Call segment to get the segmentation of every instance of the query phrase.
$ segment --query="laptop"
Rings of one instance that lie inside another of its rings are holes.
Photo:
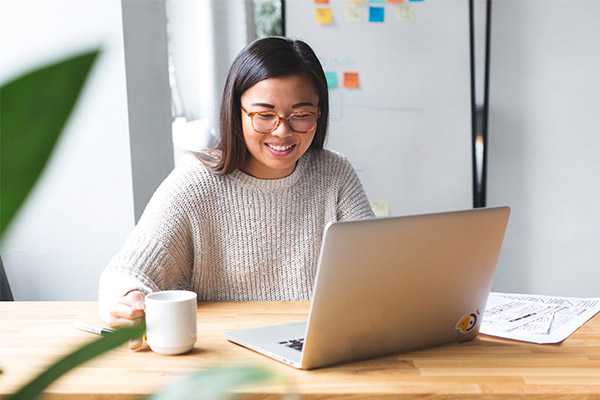
[[[328,224],[325,229],[308,321],[303,321],[229,332],[224,335],[228,340],[297,368],[310,369],[405,352],[473,339],[478,334],[509,217],[509,207],[496,207],[413,216],[378,218],[355,221],[341,221]]]

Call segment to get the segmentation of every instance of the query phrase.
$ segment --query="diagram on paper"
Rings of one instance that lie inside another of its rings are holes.
[[[600,299],[594,298],[573,298],[519,294],[490,293],[480,332],[485,334],[519,340],[541,343],[556,343],[562,341],[593,316],[600,311]]]

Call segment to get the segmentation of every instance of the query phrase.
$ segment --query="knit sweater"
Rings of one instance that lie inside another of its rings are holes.
[[[325,225],[331,221],[369,218],[373,214],[356,172],[344,156],[330,150],[309,150],[299,160],[293,173],[287,177],[271,180],[258,179],[238,170],[222,177],[208,172],[200,161],[191,157],[172,171],[151,198],[139,222],[127,239],[122,249],[110,262],[101,275],[99,293],[100,315],[108,322],[108,305],[133,289],[147,293],[170,289],[184,289],[196,291],[199,300],[305,300],[311,297]]]

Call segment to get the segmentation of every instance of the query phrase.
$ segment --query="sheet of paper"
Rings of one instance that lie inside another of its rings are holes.
[[[577,298],[492,292],[489,296],[481,327],[479,333],[495,336],[536,343],[557,343],[564,340],[587,321],[600,311],[600,298]]]
[[[346,11],[345,15],[346,21],[351,22],[362,22],[363,18],[363,7],[359,4],[355,4],[351,3],[346,5]]]
[[[410,4],[399,4],[397,7],[397,11],[396,16],[397,20],[403,22],[411,22],[415,20],[414,7]]]
[[[390,216],[389,203],[387,200],[375,200],[370,203],[374,213],[376,217],[385,217]]]

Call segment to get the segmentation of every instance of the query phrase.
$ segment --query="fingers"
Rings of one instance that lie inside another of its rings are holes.
[[[112,304],[109,309],[110,319],[108,322],[110,326],[114,328],[121,327],[132,327],[140,324],[144,322],[145,312],[145,293],[135,290],[130,292],[129,292],[118,301]],[[144,343],[143,337],[140,337],[130,340],[128,346],[132,350],[138,350],[142,348]]]
[[[136,350],[140,349],[143,345],[143,339],[140,335],[140,337],[130,340],[128,345],[130,350]]]
[[[142,316],[145,308],[145,294],[140,291],[130,291],[123,297],[121,303],[131,306],[132,309],[138,311],[142,311]]]
[[[111,327],[129,327],[137,325],[143,322],[145,314],[144,310],[145,306],[144,301],[145,294],[139,291],[133,291],[128,293],[117,302],[112,304],[109,309],[110,319],[108,322]]]

